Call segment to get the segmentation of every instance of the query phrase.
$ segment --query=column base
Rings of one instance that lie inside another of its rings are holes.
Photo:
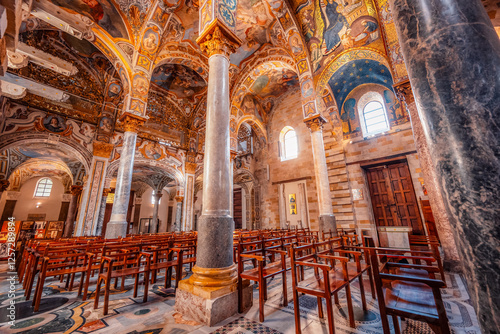
[[[195,266],[193,269],[193,275],[188,279],[180,281],[179,286],[176,291],[175,306],[175,310],[180,313],[185,317],[200,323],[211,327],[224,320],[232,316],[238,312],[238,296],[237,285],[235,273],[236,266],[235,265],[225,268],[208,269]],[[253,303],[253,289],[247,280],[243,285],[243,300],[242,305],[245,310],[251,307]]]
[[[333,214],[331,215],[320,215],[319,218],[319,229],[320,233],[325,232],[329,232],[330,230],[334,232],[337,234],[336,218]]]
[[[127,222],[119,221],[109,221],[106,227],[106,231],[105,238],[108,239],[113,239],[122,237],[126,237],[127,226]]]

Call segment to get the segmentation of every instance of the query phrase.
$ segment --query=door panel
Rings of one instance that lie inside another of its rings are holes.
[[[412,227],[413,231],[412,234],[424,235],[424,231],[420,215],[410,174],[407,163],[395,163],[397,164],[384,165],[371,168],[366,171],[372,200],[372,204],[377,226],[405,226]]]
[[[233,212],[235,225],[235,229],[241,229],[242,227],[242,190],[240,189],[234,189],[233,194]]]

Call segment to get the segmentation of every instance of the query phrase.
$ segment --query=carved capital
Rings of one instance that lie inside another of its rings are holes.
[[[80,195],[83,189],[83,188],[84,187],[76,185],[78,186],[71,186],[71,187],[70,191],[73,196],[76,196]]]
[[[323,124],[327,123],[327,121],[323,116],[319,115],[315,115],[313,116],[308,118],[304,120],[304,122],[311,132],[322,131],[323,127]]]
[[[175,196],[175,199],[177,203],[179,203],[183,201],[184,197],[182,196]]]
[[[112,144],[99,141],[94,141],[93,144],[93,155],[96,156],[106,158],[110,158],[114,145]]]
[[[135,132],[137,133],[139,127],[143,125],[146,119],[145,118],[138,115],[127,112],[124,112],[120,118],[120,120],[122,123],[125,131],[128,132]]]
[[[0,192],[2,192],[6,190],[10,185],[10,182],[7,180],[0,180]]]
[[[109,188],[104,188],[103,191],[102,197],[103,195],[103,197],[107,197],[108,195],[111,191],[111,189]]]
[[[157,192],[155,191],[154,197],[159,200],[163,195],[163,193],[161,192]]]
[[[200,36],[197,40],[197,42],[200,46],[202,52],[206,53],[209,58],[213,55],[220,54],[225,56],[229,59],[230,54],[234,52],[241,45],[241,41],[238,37],[228,30],[219,25],[217,21],[214,21],[214,24],[206,30],[206,33]]]
[[[196,170],[197,164],[193,162],[186,162],[185,165],[185,172],[188,174],[194,174]]]
[[[399,100],[406,103],[408,105],[414,103],[414,96],[413,94],[411,85],[409,80],[406,80],[393,86],[395,92]]]

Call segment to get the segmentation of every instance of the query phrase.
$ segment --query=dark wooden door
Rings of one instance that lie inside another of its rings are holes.
[[[424,231],[408,166],[406,162],[379,166],[367,169],[367,175],[375,218],[377,226],[406,226],[412,228],[412,234],[423,235]]]
[[[240,189],[234,189],[233,194],[233,211],[234,215],[235,229],[241,229],[242,227],[242,190]]]

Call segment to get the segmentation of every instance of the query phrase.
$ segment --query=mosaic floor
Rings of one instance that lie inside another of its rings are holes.
[[[64,284],[56,280],[47,281],[39,313],[33,314],[30,301],[26,302],[20,285],[16,286],[15,298],[8,297],[7,266],[0,262],[0,333],[23,333],[30,334],[53,333],[72,333],[155,334],[212,333],[239,334],[262,333],[295,333],[294,320],[294,306],[290,288],[288,297],[290,301],[287,307],[282,306],[281,280],[277,278],[269,281],[269,298],[265,306],[265,323],[258,322],[258,288],[254,287],[254,306],[244,314],[239,314],[228,319],[216,327],[207,327],[184,318],[174,310],[175,297],[173,289],[164,289],[161,279],[150,288],[148,303],[142,303],[142,288],[138,294],[138,298],[132,298],[133,280],[126,280],[125,291],[113,290],[110,296],[109,313],[105,317],[102,313],[103,297],[99,309],[93,310],[93,296],[84,303],[77,296],[77,289],[70,291],[64,290]],[[461,276],[457,274],[448,274],[449,288],[441,290],[452,329],[455,334],[480,334],[476,316],[472,308]],[[357,310],[365,321],[356,321],[356,329],[349,327],[343,310],[345,299],[340,294],[341,308],[335,307],[335,319],[336,333],[357,333],[382,334],[381,323],[376,300],[371,298],[368,280],[364,282],[369,312],[362,313],[359,286],[354,285],[352,289],[354,302]],[[299,299],[300,307],[302,332],[307,334],[328,333],[325,322],[318,318],[316,298],[302,295]],[[432,333],[427,325],[411,321],[403,321],[402,326],[405,334]],[[16,320],[14,326],[7,324],[7,308],[12,298],[16,304]],[[95,290],[95,281],[90,290]]]

